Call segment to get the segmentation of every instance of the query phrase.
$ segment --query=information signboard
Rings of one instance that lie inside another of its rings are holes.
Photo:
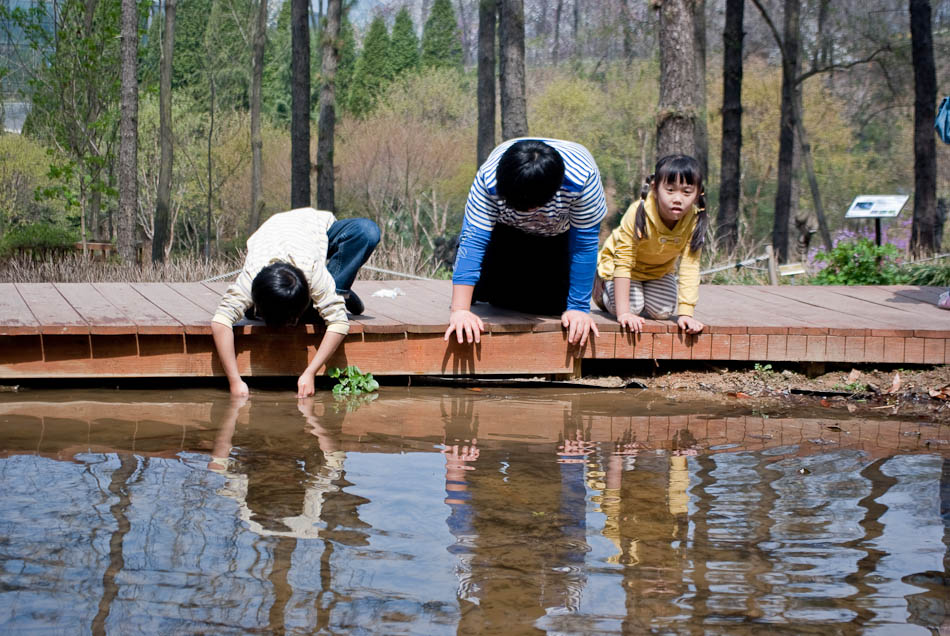
[[[847,212],[845,218],[896,218],[910,197],[904,195],[860,195],[855,198]]]

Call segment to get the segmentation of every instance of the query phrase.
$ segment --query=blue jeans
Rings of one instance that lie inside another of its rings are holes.
[[[364,218],[350,218],[335,221],[330,227],[327,233],[328,237],[327,269],[334,279],[338,293],[349,291],[361,266],[366,262],[380,240],[380,230],[374,221]]]

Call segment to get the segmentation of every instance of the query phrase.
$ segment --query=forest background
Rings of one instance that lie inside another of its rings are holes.
[[[713,220],[705,265],[759,254],[774,238],[784,48],[779,45],[787,7],[800,8],[801,114],[819,198],[808,185],[799,138],[794,158],[787,260],[795,260],[795,241],[808,267],[821,245],[814,203],[820,201],[834,242],[871,233],[868,223],[843,219],[850,202],[858,194],[914,194],[914,71],[908,3],[896,0],[765,0],[744,3],[742,62],[742,136],[736,246],[717,242],[715,227],[719,200],[726,0],[695,1],[694,38],[700,43],[698,116],[706,139],[707,193]],[[146,262],[153,253],[157,211],[168,214],[168,233],[154,259],[214,262],[195,276],[228,268],[239,257],[248,233],[267,216],[292,207],[292,2],[254,0],[138,1],[136,198],[134,237]],[[379,223],[383,239],[373,264],[411,274],[448,276],[452,239],[460,227],[466,196],[477,167],[479,0],[365,0],[343,3],[335,88],[334,207],[338,217],[367,216]],[[62,0],[58,3],[5,0],[0,18],[6,43],[0,65],[5,101],[28,99],[33,105],[21,134],[0,134],[0,244],[12,255],[18,247],[69,244],[74,240],[115,241],[119,226],[120,0]],[[656,158],[660,92],[660,0],[523,0],[526,116],[528,135],[576,140],[589,148],[601,169],[611,214],[601,231],[607,232],[637,195]],[[261,77],[261,194],[252,193],[251,109],[254,23],[261,15],[266,26]],[[317,129],[328,0],[309,2],[311,124]],[[168,4],[175,8],[170,100],[173,161],[163,155],[160,136],[160,72]],[[944,0],[931,8],[936,80],[941,96],[949,83],[950,3]],[[886,222],[886,239],[901,258],[908,246],[913,199],[898,220]],[[939,141],[935,147],[937,197],[950,199],[950,151]],[[945,205],[936,209],[938,250],[944,233]],[[320,188],[315,168],[308,184],[316,206]],[[311,135],[309,157],[318,158],[319,134]],[[493,141],[499,143],[503,126],[496,126]],[[170,193],[162,202],[162,180]]]

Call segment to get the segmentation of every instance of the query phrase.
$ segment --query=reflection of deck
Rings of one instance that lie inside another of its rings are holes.
[[[690,446],[700,454],[783,449],[775,455],[808,455],[846,448],[861,451],[874,458],[901,453],[950,453],[950,428],[925,422],[821,417],[768,417],[714,412],[683,414],[684,404],[669,405],[650,392],[586,391],[568,394],[520,390],[490,390],[476,394],[463,390],[413,389],[386,389],[374,400],[361,404],[350,402],[352,413],[329,397],[316,403],[314,412],[340,449],[359,452],[436,451],[440,443],[476,437],[481,448],[523,445],[553,446],[580,430],[585,440],[606,445],[620,440],[635,441],[645,451]],[[35,454],[67,460],[88,452],[124,452],[147,456],[173,456],[181,451],[210,452],[228,400],[213,401],[207,397],[175,402],[56,401],[0,396],[0,456]],[[255,397],[239,413],[236,444],[254,447],[266,438],[269,453],[297,453],[309,427],[292,400]],[[616,415],[626,411],[637,415]]]
[[[581,352],[583,358],[851,362],[944,364],[950,362],[950,313],[934,307],[940,289],[915,287],[703,286],[697,317],[709,326],[699,337],[682,336],[670,321],[648,321],[644,333],[635,339],[619,331],[615,322],[598,313],[601,336]],[[213,353],[209,319],[227,283],[132,284],[114,283],[4,284],[0,284],[0,378],[59,377],[206,376],[222,373]],[[449,281],[366,281],[355,286],[367,305],[365,314],[352,319],[351,333],[330,366],[354,364],[380,375],[570,373],[576,361],[558,320],[476,306],[489,331],[477,347],[443,343],[451,287]],[[239,365],[244,375],[295,375],[314,351],[314,327],[275,330],[249,324],[238,330]],[[374,290],[399,287],[404,294],[391,298],[372,297]]]

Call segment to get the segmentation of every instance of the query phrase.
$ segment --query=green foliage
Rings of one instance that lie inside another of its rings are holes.
[[[291,117],[291,66],[290,1],[282,5],[275,27],[268,30],[267,41],[265,48],[264,65],[262,80],[262,110],[273,123],[280,125],[289,125]]]
[[[341,23],[339,59],[336,76],[335,92],[337,104],[342,110],[346,110],[348,106],[346,98],[352,85],[357,59],[356,40],[352,23],[344,17]]]
[[[653,157],[647,149],[653,147],[654,113],[658,97],[657,64],[651,61],[609,66],[603,74],[603,81],[598,81],[565,71],[550,73],[543,82],[529,86],[529,128],[533,134],[575,141],[586,146],[595,157],[605,183],[615,188],[615,208],[621,212],[638,196],[642,181],[653,169]]]
[[[7,231],[0,239],[0,256],[7,256],[13,251],[22,249],[39,250],[70,249],[79,238],[75,229],[44,222],[38,222],[17,226]]]
[[[329,371],[329,376],[338,380],[338,383],[333,387],[332,391],[334,395],[354,395],[376,391],[379,387],[378,383],[373,377],[371,373],[362,373],[357,366],[350,365],[343,369],[335,368]]]
[[[376,221],[383,230],[384,241],[432,248],[435,237],[457,233],[475,168],[474,153],[464,151],[473,147],[476,115],[471,89],[464,76],[452,68],[404,75],[394,81],[376,109],[362,119],[344,118],[340,123],[339,143],[335,158],[341,176],[336,192],[338,212],[343,216],[366,216]]]
[[[912,285],[946,287],[950,287],[950,260],[943,260],[929,263],[914,265],[909,265],[902,269],[905,277],[904,283]]]
[[[40,220],[50,221],[62,217],[62,208],[52,208],[37,201],[34,195],[37,189],[45,188],[49,185],[47,177],[49,166],[48,155],[41,144],[23,135],[4,134],[0,136],[0,235],[8,226]]]
[[[834,385],[834,389],[848,392],[854,394],[865,393],[869,390],[868,384],[858,381],[847,383],[837,383]]]
[[[899,284],[902,280],[901,272],[894,260],[898,255],[898,249],[889,244],[878,246],[870,239],[861,238],[856,241],[839,242],[830,253],[819,252],[816,257],[817,261],[829,263],[813,279],[814,284],[827,285],[880,285]]]
[[[365,115],[375,108],[378,98],[387,88],[393,76],[393,71],[390,56],[390,41],[385,22],[381,16],[377,16],[371,23],[365,39],[363,49],[356,64],[354,74],[347,99],[348,110],[359,117]]]
[[[390,57],[394,76],[413,71],[419,67],[420,60],[419,41],[415,31],[415,27],[413,23],[407,7],[403,6],[396,16],[392,32]]]
[[[773,368],[771,364],[767,364],[755,363],[753,371],[757,374],[763,376],[769,376],[774,373]]]
[[[199,102],[208,102],[210,98],[210,82],[214,79],[215,109],[246,109],[249,105],[251,54],[252,46],[250,28],[256,8],[251,0],[214,0],[201,43],[201,62],[192,89]],[[203,104],[202,109],[207,110],[208,106]]]
[[[462,69],[462,50],[461,37],[453,7],[450,0],[435,0],[428,19],[424,24],[421,47],[421,63],[424,68],[440,68],[444,67]]]

